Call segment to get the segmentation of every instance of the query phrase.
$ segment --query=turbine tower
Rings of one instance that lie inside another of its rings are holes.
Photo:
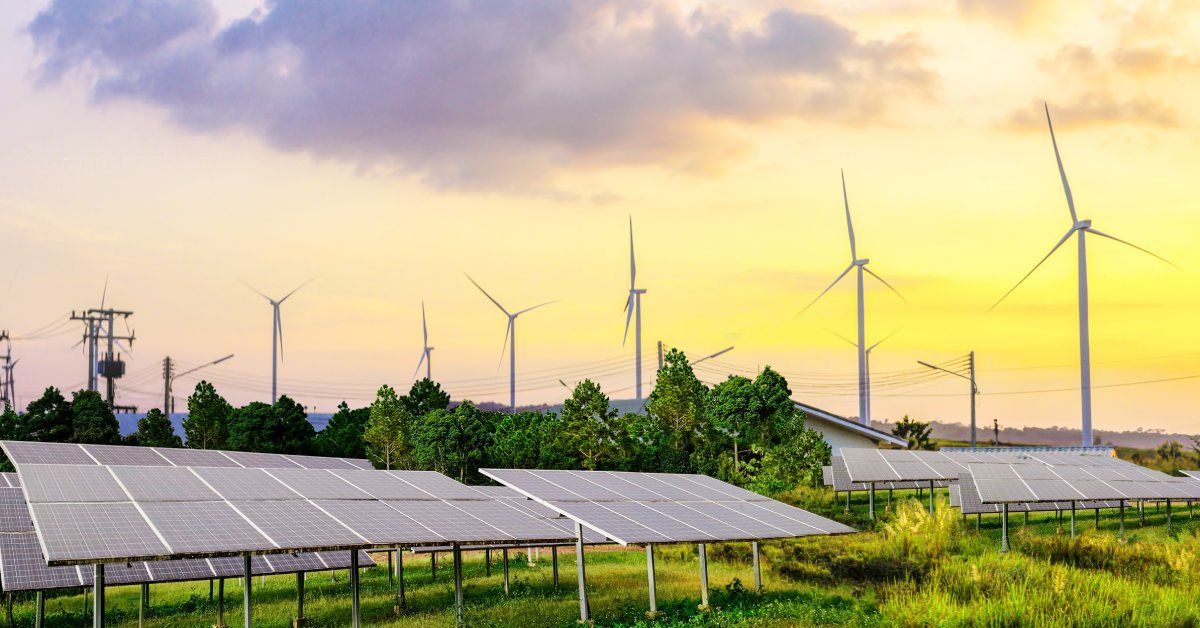
[[[857,340],[855,344],[858,355],[859,418],[862,424],[870,426],[870,409],[869,404],[867,356],[865,342],[866,329],[865,322],[864,273],[873,277],[893,292],[904,302],[904,297],[892,286],[867,266],[869,259],[857,257],[855,237],[849,207],[844,172],[841,176],[846,220],[851,254],[851,260],[848,266],[819,294],[799,313],[802,314],[818,301],[852,270],[856,270],[857,288]]]
[[[515,414],[516,409],[515,386],[516,379],[515,370],[515,361],[516,357],[515,346],[515,321],[522,314],[555,302],[555,301],[546,302],[512,313],[506,309],[471,277],[466,275],[469,281],[506,315],[507,319],[506,333],[501,355],[501,361],[503,361],[503,353],[505,348],[509,348],[510,380],[510,412]]]
[[[272,333],[271,397],[273,405],[278,399],[277,390],[277,377],[278,363],[282,360],[283,348],[283,342],[280,306],[295,293],[315,280],[315,277],[303,283],[279,299],[274,299],[246,283],[242,282],[248,288],[268,301],[272,307],[273,312]]]
[[[866,348],[865,352],[866,362],[866,390],[867,400],[866,404],[868,417],[871,413],[871,382],[870,357],[874,349],[897,333],[899,328]],[[832,334],[852,345],[857,346],[854,341],[836,332],[829,330]]]
[[[426,320],[425,306],[422,300],[422,319],[423,341],[423,347],[419,361],[414,372],[414,378],[419,371],[423,363],[426,370],[426,374],[425,378],[431,380],[431,353],[435,347],[428,346],[429,338]]]
[[[636,266],[633,233],[632,220],[630,216],[629,223],[630,249],[630,287],[624,310],[626,314],[625,332],[622,345],[624,346],[628,338],[631,318],[634,322],[635,348],[635,384],[636,398],[639,402],[643,399],[642,390],[642,337],[641,296],[648,291],[636,287]]]
[[[1124,244],[1173,266],[1172,262],[1144,248],[1093,228],[1091,219],[1079,219],[1056,141],[1048,107],[1044,105],[1045,112],[1054,152],[1072,223],[1068,230],[1042,259],[987,311],[992,311],[1011,294],[1064,244],[1073,236],[1077,236],[1077,284],[1081,393],[1081,433],[1083,446],[1093,445],[1091,406],[1090,342],[1088,298],[1086,237],[1088,233]]]

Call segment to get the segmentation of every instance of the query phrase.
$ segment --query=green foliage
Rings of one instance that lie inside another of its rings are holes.
[[[156,447],[182,447],[182,440],[175,432],[170,420],[161,410],[153,408],[144,417],[138,420],[138,428],[135,434],[137,444],[141,446]]]
[[[648,399],[647,410],[649,414],[666,423],[675,434],[679,435],[681,439],[689,440],[704,417],[708,391],[706,387],[696,376],[685,354],[677,349],[672,349],[665,355],[663,367],[658,371],[656,384]]]
[[[612,468],[622,456],[615,422],[618,412],[610,406],[610,400],[602,391],[600,387],[588,378],[576,385],[571,397],[565,400],[560,417],[562,424],[556,440],[560,447],[576,455],[582,469],[593,470]]]
[[[402,398],[405,409],[411,417],[417,417],[425,415],[436,410],[443,410],[449,408],[450,396],[441,389],[440,384],[429,379],[424,378],[415,382],[411,387],[408,395]]]
[[[202,449],[220,449],[226,447],[229,434],[229,424],[232,407],[216,390],[212,384],[202,380],[196,386],[193,393],[187,399],[188,415],[183,421],[184,436],[188,447]]]
[[[546,412],[519,412],[515,414],[500,414],[495,419],[488,465],[505,468],[556,469],[578,468],[575,452],[561,435],[565,424],[555,414]]]
[[[352,458],[367,458],[367,452],[364,437],[366,426],[370,418],[370,407],[352,409],[343,401],[338,407],[338,411],[332,416],[324,429],[317,433],[314,443],[314,449],[317,454],[322,456]]]
[[[927,450],[932,449],[932,444],[930,440],[931,428],[929,422],[924,422],[912,420],[906,415],[893,427],[893,434],[906,440],[908,449],[914,449]]]
[[[367,453],[375,465],[388,469],[408,465],[411,446],[412,415],[395,391],[390,386],[384,385],[378,390],[376,399],[369,408],[368,419],[364,429],[364,437]]]
[[[78,443],[101,444],[119,444],[121,440],[119,425],[110,407],[97,391],[81,390],[74,393],[70,406],[72,421],[72,441]]]
[[[20,417],[11,407],[6,404],[3,412],[0,416],[0,440],[12,440],[21,438],[20,429]],[[15,469],[9,458],[0,450],[0,472],[14,472]]]
[[[72,440],[73,430],[73,418],[70,404],[56,387],[47,387],[40,398],[30,403],[25,414],[21,416],[18,422],[18,437],[24,440],[47,442],[67,442]]]
[[[739,443],[745,444],[758,441],[765,426],[763,400],[754,382],[746,377],[730,375],[727,379],[714,387],[708,397],[708,411],[712,425],[732,443],[732,470],[737,471],[740,461]]]
[[[487,414],[481,411],[472,402],[464,402],[452,410],[436,410],[424,416],[413,431],[412,457],[422,468],[435,470],[463,481],[479,481],[478,467],[485,460],[491,444],[492,425]]]
[[[232,411],[229,420],[227,447],[231,450],[286,454],[311,454],[315,432],[302,406],[284,394],[273,406],[260,402],[254,402]]]

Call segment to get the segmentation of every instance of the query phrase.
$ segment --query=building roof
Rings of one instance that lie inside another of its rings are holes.
[[[814,419],[861,435],[877,443],[885,443],[901,447],[907,447],[907,441],[894,435],[884,432],[842,416],[793,400],[796,407],[804,411],[810,421]]]

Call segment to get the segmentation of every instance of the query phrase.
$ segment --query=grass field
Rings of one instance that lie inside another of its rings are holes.
[[[1117,511],[1102,511],[1098,531],[1091,511],[1078,513],[1078,539],[1070,541],[1053,513],[1034,513],[1027,525],[1022,514],[1010,518],[1012,552],[1000,554],[998,517],[985,517],[978,533],[974,516],[965,521],[939,496],[937,514],[930,518],[924,502],[898,497],[889,507],[880,499],[880,520],[872,531],[861,495],[849,515],[828,490],[803,489],[785,496],[790,501],[868,531],[852,536],[763,543],[765,592],[754,594],[748,543],[710,546],[711,611],[700,612],[698,566],[694,546],[661,547],[657,553],[658,597],[662,618],[646,621],[647,599],[644,550],[592,548],[587,553],[588,582],[594,621],[601,626],[981,625],[1073,624],[1078,625],[1200,625],[1200,517],[1192,519],[1186,506],[1176,506],[1170,531],[1164,509],[1148,508],[1143,526],[1134,507],[1126,510],[1126,540],[1119,540]],[[499,568],[485,578],[482,553],[465,553],[464,574],[468,626],[573,626],[578,614],[573,550],[560,550],[560,585],[553,588],[549,550],[543,550],[540,563],[530,568],[522,558],[511,560],[512,594],[504,596]],[[365,626],[453,626],[453,591],[448,556],[444,556],[436,581],[431,581],[428,557],[406,556],[406,582],[410,610],[398,617],[392,613],[395,592],[384,567],[363,572],[362,617]],[[212,626],[218,607],[208,599],[208,583],[152,585],[148,626]],[[350,603],[345,571],[334,580],[328,572],[309,576],[305,609],[311,626],[340,626],[349,623]],[[273,576],[254,583],[254,625],[289,626],[295,611],[295,576]],[[91,621],[82,592],[69,591],[47,598],[47,626],[77,626]],[[108,588],[107,619],[111,625],[136,625],[139,595],[136,585]],[[240,581],[226,582],[226,623],[242,625]],[[21,596],[14,607],[15,625],[33,625],[32,599]]]

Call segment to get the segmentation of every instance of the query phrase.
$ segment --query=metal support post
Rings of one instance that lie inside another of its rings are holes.
[[[650,619],[654,619],[658,617],[656,597],[655,565],[654,552],[654,548],[652,544],[647,544],[645,549],[646,553],[649,603],[649,610],[646,616]]]
[[[875,488],[874,483],[871,483],[868,491],[869,495],[869,517],[873,522],[875,518],[874,506]]]
[[[491,573],[491,549],[485,549],[485,576],[490,577]]]
[[[305,572],[297,572],[296,576],[297,602],[297,610],[296,617],[293,622],[293,628],[301,628],[307,625],[304,610],[305,586]]]
[[[577,581],[579,594],[580,614],[580,622],[586,625],[589,621],[590,614],[586,587],[586,576],[582,524],[576,522],[576,547]]]
[[[930,479],[929,486],[929,513],[932,517],[934,514],[934,505],[935,481]]]
[[[352,607],[352,628],[358,628],[360,624],[360,609],[359,560],[358,549],[350,550],[350,571],[349,578],[351,587]]]
[[[1007,503],[1002,505],[1002,517],[1001,521],[1002,525],[1001,552],[1003,553],[1009,551],[1008,542],[1008,519],[1009,507]]]
[[[402,548],[396,548],[396,561],[395,565],[396,575],[396,588],[397,602],[394,609],[397,614],[403,612],[406,608],[405,583],[403,559],[403,553]]]
[[[455,543],[452,547],[455,593],[456,615],[456,625],[460,628],[464,626],[463,609],[462,565],[461,549],[459,544]]]
[[[1119,500],[1120,507],[1119,505],[1120,523],[1119,536],[1122,541],[1124,540],[1125,530],[1124,520],[1125,500]]]
[[[559,584],[558,552],[557,546],[551,546],[552,562],[552,575],[554,588],[557,588]]]
[[[1166,503],[1166,514],[1168,529],[1168,534],[1172,533],[1172,523],[1171,500],[1167,498]]]
[[[35,611],[35,628],[42,628],[45,624],[45,597],[43,589],[36,592]]]
[[[140,583],[140,598],[139,603],[138,626],[141,628],[144,624],[148,609],[149,597],[149,583]]]
[[[244,628],[253,628],[252,619],[252,569],[251,556],[247,553],[244,557],[244,575],[243,579],[244,593]]]
[[[752,560],[755,588],[756,593],[761,593],[764,587],[762,581],[760,560],[759,541],[752,541]]]
[[[709,609],[709,589],[706,544],[700,543],[698,546],[700,577],[701,593],[701,600],[700,609],[706,611]]]
[[[393,552],[394,551],[390,550],[385,553],[387,553],[388,567],[387,565],[388,571],[389,584],[394,583],[393,556]]]
[[[437,566],[437,552],[430,552],[431,562],[431,581],[436,580]]]
[[[510,590],[509,565],[509,556],[508,549],[502,549],[502,559],[503,581],[503,588],[505,596],[509,596]]]
[[[225,583],[225,578],[220,578],[218,582],[218,593],[217,597],[218,609],[218,622],[215,628],[227,628],[227,625],[224,620],[224,603],[225,599],[224,595]]]
[[[94,587],[93,604],[93,624],[94,628],[103,628],[105,611],[104,607],[105,597],[105,581],[104,566],[101,562],[94,565],[94,576],[93,583]]]
[[[1071,539],[1075,539],[1076,529],[1075,524],[1076,506],[1076,502],[1072,500],[1071,504],[1070,523],[1070,535]]]

